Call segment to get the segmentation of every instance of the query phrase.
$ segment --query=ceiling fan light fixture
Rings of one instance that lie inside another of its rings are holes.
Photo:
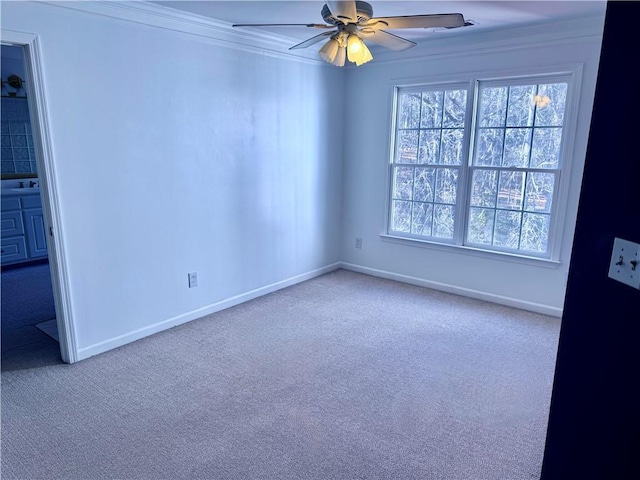
[[[360,59],[360,62],[356,62],[356,65],[359,66],[372,60],[373,58],[371,53],[364,42],[362,42],[362,45],[363,53]]]
[[[363,54],[362,49],[363,44],[361,40],[358,36],[354,34],[349,34],[347,41],[347,54],[349,62],[357,63],[360,59]]]
[[[373,56],[363,41],[363,36],[369,42],[394,51],[402,51],[417,46],[415,42],[388,32],[385,30],[410,29],[429,29],[444,28],[449,29],[473,25],[475,23],[466,21],[461,13],[454,13],[374,17],[372,7],[368,2],[359,0],[347,0],[343,1],[325,1],[321,13],[325,24],[309,23],[267,23],[233,24],[232,27],[303,27],[319,29],[330,29],[290,47],[289,50],[296,50],[310,47],[330,37],[318,54],[323,60],[336,66],[344,66],[346,59],[359,66],[372,60]]]
[[[336,39],[332,38],[325,43],[319,52],[319,56],[325,61],[333,64],[338,54],[340,47],[339,43]]]
[[[371,53],[365,44],[359,36],[355,34],[350,34],[347,40],[347,55],[349,60],[359,66],[369,61],[373,58]]]
[[[336,57],[332,63],[334,65],[339,67],[343,67],[345,65],[346,57],[346,47],[340,47],[338,50]]]

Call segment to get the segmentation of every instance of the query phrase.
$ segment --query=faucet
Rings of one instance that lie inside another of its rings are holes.
[[[29,184],[29,188],[32,188],[38,186],[38,182],[36,181],[30,181]]]

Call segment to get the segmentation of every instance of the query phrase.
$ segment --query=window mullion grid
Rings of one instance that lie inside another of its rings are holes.
[[[467,98],[465,110],[465,115],[463,123],[463,151],[458,175],[460,188],[458,192],[456,206],[456,217],[457,223],[454,227],[454,243],[462,247],[466,242],[470,205],[472,176],[470,168],[473,154],[474,134],[475,123],[474,118],[474,107],[476,100],[476,80],[471,80],[467,86],[466,92]]]
[[[442,97],[440,101],[440,108],[441,116],[440,114],[439,133],[438,158],[436,159],[436,163],[434,171],[434,196],[432,205],[431,228],[431,235],[434,236],[436,205],[436,195],[438,184],[438,172],[442,164],[441,160],[442,158],[443,136],[444,126],[443,128],[444,120],[444,106],[446,94],[446,88],[442,93]]]
[[[533,143],[533,136],[534,130],[536,126],[536,119],[538,112],[538,106],[534,101],[534,111],[531,128],[532,128],[532,140],[531,140]],[[535,95],[536,97],[539,93],[539,84],[536,84],[534,97]],[[530,166],[531,154],[531,150],[533,149],[530,149],[529,154],[529,164]]]
[[[529,172],[525,171],[524,174],[522,190],[522,200],[520,208],[520,218],[518,234],[518,244],[517,248],[520,249],[521,245],[522,237],[522,233],[524,217],[524,211],[526,199],[525,194],[526,196],[526,188]]]
[[[504,118],[503,117],[504,123],[502,138],[502,153],[500,159],[500,166],[503,166],[504,162],[504,157],[506,137],[507,121],[509,105],[509,100],[511,87],[507,87],[507,97],[505,105]]]
[[[522,238],[522,231],[525,213],[552,216],[555,210],[553,205],[550,212],[543,212],[531,210],[527,210],[525,206],[526,202],[526,190],[528,176],[533,173],[544,173],[554,175],[554,189],[552,198],[552,202],[556,201],[559,187],[558,182],[561,171],[560,169],[523,168],[515,167],[508,167],[504,168],[492,166],[470,166],[469,169],[471,177],[476,169],[495,171],[499,173],[503,171],[514,172],[522,172],[525,174],[522,186],[522,204],[519,210],[497,207],[497,196],[499,189],[499,177],[497,178],[496,189],[495,207],[479,207],[494,210],[493,235],[491,246],[504,250],[519,250]],[[497,220],[497,211],[513,212],[517,212],[521,213],[518,244],[518,249],[509,249],[505,247],[498,247],[493,244],[495,236],[495,231]],[[471,209],[470,199],[468,205]]]
[[[456,223],[453,227],[453,244],[466,245],[466,237],[470,227],[469,223],[473,186],[473,176],[476,169],[496,172],[496,187],[493,196],[493,207],[483,207],[494,211],[492,228],[493,238],[485,246],[498,251],[518,251],[523,247],[524,214],[545,216],[549,231],[547,235],[548,249],[539,256],[556,255],[559,240],[554,232],[558,227],[555,223],[558,216],[558,202],[562,202],[560,196],[563,159],[561,155],[555,168],[532,168],[534,132],[538,129],[560,129],[563,143],[565,139],[564,125],[546,125],[536,126],[537,117],[542,109],[534,104],[531,123],[509,127],[507,122],[510,102],[511,85],[526,85],[522,82],[508,83],[496,82],[496,86],[507,86],[507,96],[505,103],[501,156],[498,165],[473,165],[474,147],[479,130],[479,112],[480,88],[490,83],[471,80],[467,87],[467,94],[462,151],[462,165],[443,165],[441,161],[442,149],[435,165],[419,164],[416,157],[416,164],[394,164],[398,166],[412,167],[413,176],[412,197],[415,197],[416,187],[415,183],[418,166],[434,168],[436,173],[434,180],[437,182],[437,170],[446,167],[458,172],[458,192],[454,203]],[[506,150],[506,132],[507,128],[530,130],[529,143],[525,167],[502,167]],[[497,226],[497,214],[500,210],[520,213],[519,226],[511,230],[512,234],[518,231],[517,247],[509,248],[495,245],[495,237]],[[519,208],[512,209],[510,203],[498,208],[500,177],[503,173],[518,172],[522,177]],[[552,176],[554,182],[553,191],[549,193],[546,182],[530,191],[535,195],[527,204],[527,186],[538,172]],[[420,156],[421,136],[422,128],[396,129],[396,144],[401,130],[417,130],[417,157]],[[434,197],[431,202],[417,202],[412,198],[411,220],[413,217],[413,208],[416,203],[430,203],[433,211],[440,204]],[[534,95],[540,94],[540,81],[552,81],[547,77],[537,79],[534,90]],[[438,135],[441,148],[445,129],[441,123]],[[440,101],[443,117],[446,89]],[[432,237],[436,217],[432,214],[431,219]],[[423,105],[421,91],[419,108],[420,118]],[[396,150],[393,157],[394,163],[398,158]],[[551,202],[545,208],[544,199]]]
[[[543,173],[552,173],[557,172],[561,169],[541,168],[519,167],[499,167],[488,165],[469,165],[470,170],[476,170],[476,169],[497,171],[514,172],[520,172]],[[405,165],[411,165],[410,163]]]
[[[409,231],[413,235],[414,216],[415,196],[415,188],[417,165],[419,163],[420,153],[421,132],[422,114],[422,103],[423,93],[418,91],[419,95],[418,124],[417,133],[417,144],[415,164],[412,167],[412,184],[411,203]]]
[[[502,174],[503,171],[502,166],[504,162],[504,157],[506,137],[507,122],[509,103],[509,99],[511,87],[507,87],[507,96],[505,104],[504,116],[503,120],[504,122],[502,138],[502,150],[500,158],[500,163],[498,176],[497,181],[497,186],[496,190],[499,191],[499,187]],[[496,231],[498,224],[498,210],[504,210],[497,208],[497,197],[496,199],[496,206],[494,209],[493,230],[492,233],[492,241],[491,245],[495,246]],[[503,209],[508,211],[508,209]]]

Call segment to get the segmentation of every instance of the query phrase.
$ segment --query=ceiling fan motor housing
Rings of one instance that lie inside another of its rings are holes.
[[[358,20],[358,23],[363,23],[369,20],[373,17],[373,10],[370,4],[366,2],[362,1],[355,1]],[[341,23],[345,24],[340,18],[335,18],[326,4],[322,8],[321,14],[325,22],[332,25],[336,25]]]

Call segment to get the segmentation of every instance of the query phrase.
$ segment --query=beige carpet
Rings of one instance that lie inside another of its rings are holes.
[[[14,365],[2,374],[2,479],[415,479],[514,480],[539,478],[560,321],[554,318],[340,270],[71,365],[54,364],[28,369]]]

